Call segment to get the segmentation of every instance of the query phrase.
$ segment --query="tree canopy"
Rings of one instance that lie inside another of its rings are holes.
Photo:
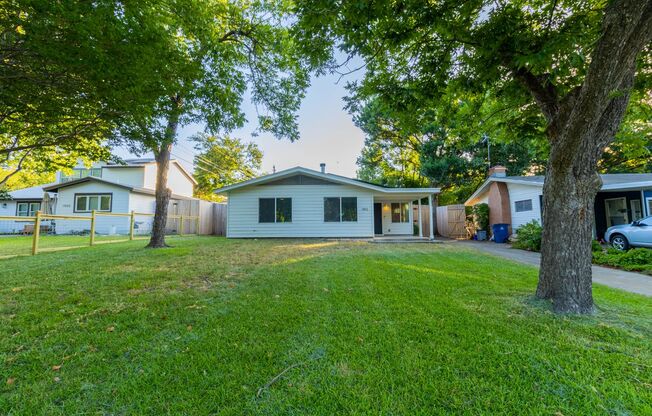
[[[254,142],[245,143],[241,140],[227,136],[219,137],[202,134],[194,137],[195,147],[199,152],[194,159],[195,170],[193,175],[199,184],[195,188],[195,196],[207,200],[221,201],[225,198],[213,193],[216,189],[258,176],[261,166],[263,154]]]

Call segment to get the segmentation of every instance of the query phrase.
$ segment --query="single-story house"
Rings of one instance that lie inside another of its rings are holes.
[[[367,238],[378,236],[394,236],[401,235],[412,236],[417,224],[420,236],[434,236],[434,221],[428,221],[428,229],[424,230],[425,219],[421,218],[421,209],[414,210],[414,205],[421,206],[421,200],[428,197],[430,218],[433,218],[434,205],[433,196],[439,193],[439,188],[390,188],[325,172],[325,164],[321,164],[321,171],[297,167],[270,174],[219,189],[216,193],[225,194],[228,199],[226,236],[232,238],[273,237],[344,237]]]
[[[72,173],[57,172],[56,183],[10,192],[11,200],[0,201],[0,207],[6,206],[4,213],[14,209],[17,211],[7,215],[32,216],[44,207],[43,197],[46,191],[50,197],[50,213],[59,215],[90,216],[93,210],[99,213],[129,213],[133,211],[140,213],[152,214],[155,210],[155,190],[157,167],[154,159],[131,159],[122,164],[112,164],[100,162],[88,168],[81,165],[73,169]],[[172,206],[179,201],[194,200],[193,193],[196,181],[188,171],[176,160],[171,160],[168,176],[168,187],[172,192]],[[128,234],[130,223],[129,217],[119,217],[99,216],[96,222],[96,233],[101,234]],[[58,234],[67,234],[87,231],[90,227],[90,221],[57,219],[52,221],[51,230]],[[151,230],[152,216],[141,216],[136,219],[136,226],[140,232]],[[19,228],[4,232],[20,232]]]
[[[544,176],[507,176],[505,167],[497,166],[490,169],[488,178],[473,194],[465,203],[468,207],[481,203],[487,203],[490,208],[490,224],[505,223],[511,225],[511,232],[515,232],[517,228],[533,220],[542,223],[542,205]],[[596,238],[602,238],[607,228],[614,225],[628,223],[652,214],[652,173],[640,174],[600,174],[603,184],[595,199],[595,214],[594,233]]]

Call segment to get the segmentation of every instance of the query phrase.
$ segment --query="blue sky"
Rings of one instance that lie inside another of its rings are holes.
[[[253,138],[252,133],[256,128],[256,112],[251,102],[243,101],[243,108],[249,122],[242,128],[231,134],[245,141],[254,141],[264,153],[262,171],[271,172],[274,165],[277,171],[297,166],[302,166],[318,170],[321,162],[326,163],[328,172],[354,177],[356,172],[355,162],[363,146],[364,137],[362,131],[355,127],[349,114],[345,111],[343,98],[346,94],[345,83],[362,77],[362,72],[356,72],[338,81],[339,76],[335,74],[314,78],[298,113],[298,120],[300,132],[300,139],[293,143],[288,140],[278,140],[268,134],[262,134]],[[173,149],[173,155],[187,167],[192,169],[191,163],[195,152],[187,138],[205,129],[202,125],[192,124],[179,129],[178,144]],[[128,152],[119,149],[116,153],[121,157],[129,157]]]

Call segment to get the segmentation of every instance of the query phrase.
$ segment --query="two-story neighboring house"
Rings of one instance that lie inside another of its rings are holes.
[[[23,203],[17,197],[15,201],[1,201],[13,206],[17,212],[4,215],[31,216],[38,210],[49,208],[49,212],[59,215],[71,215],[88,216],[93,211],[108,213],[129,213],[133,211],[140,213],[155,213],[155,190],[157,167],[154,159],[131,159],[122,164],[99,162],[89,168],[79,165],[69,175],[58,171],[56,183],[30,188],[30,198]],[[197,183],[190,173],[176,160],[171,160],[168,176],[168,187],[172,192],[172,205],[176,201],[193,199],[194,187]],[[124,233],[129,230],[129,219],[124,217],[103,217],[97,221],[96,231],[103,234]],[[55,231],[58,235],[88,229],[88,224],[82,221],[66,220],[57,220]],[[151,222],[151,217],[138,218],[141,226],[146,226],[145,222]],[[28,190],[20,190],[10,193],[13,199]],[[51,201],[44,203],[43,198],[46,192],[52,197]],[[21,232],[15,229],[3,232]]]

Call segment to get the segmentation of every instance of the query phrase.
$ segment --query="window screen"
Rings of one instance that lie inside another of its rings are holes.
[[[275,223],[275,198],[260,198],[259,201],[259,223]]]
[[[324,198],[324,222],[341,222],[340,213],[340,198]]]
[[[341,197],[341,202],[342,222],[357,222],[357,197]]]
[[[292,222],[292,198],[276,198],[276,222]]]
[[[520,212],[531,211],[532,209],[532,200],[531,199],[527,200],[515,201],[515,210],[516,212]]]
[[[391,209],[392,223],[405,223],[409,222],[409,203],[391,203]]]

